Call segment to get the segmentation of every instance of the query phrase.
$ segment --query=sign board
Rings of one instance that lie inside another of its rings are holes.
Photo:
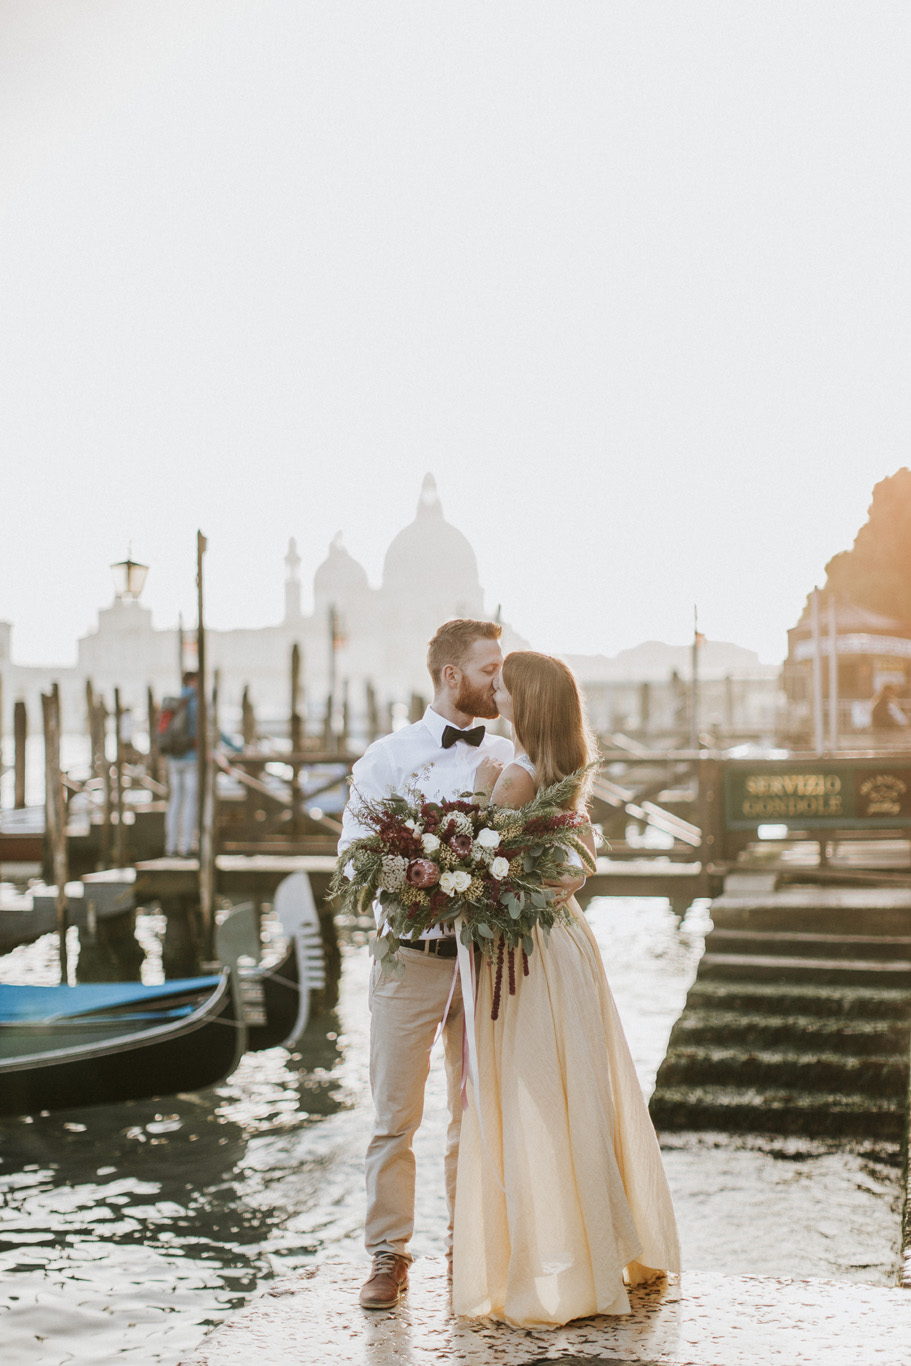
[[[911,826],[911,759],[882,759],[870,758],[851,760],[792,760],[726,764],[724,771],[724,816],[727,829],[753,829],[762,824],[781,824],[804,829],[849,828],[875,829]]]

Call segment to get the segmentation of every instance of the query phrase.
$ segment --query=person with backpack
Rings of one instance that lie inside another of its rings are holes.
[[[159,727],[159,750],[167,756],[169,793],[166,817],[165,856],[190,857],[195,850],[197,839],[198,783],[198,761],[196,744],[198,697],[198,674],[194,671],[185,671],[182,678],[182,688],[179,698],[163,698]]]

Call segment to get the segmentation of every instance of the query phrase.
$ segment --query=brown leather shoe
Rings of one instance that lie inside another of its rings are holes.
[[[362,1307],[370,1309],[385,1309],[394,1307],[407,1289],[409,1258],[390,1252],[378,1253],[374,1258],[372,1272],[360,1291],[359,1302]]]

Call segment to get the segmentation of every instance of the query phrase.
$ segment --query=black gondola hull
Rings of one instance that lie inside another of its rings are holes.
[[[13,1057],[8,1031],[18,1029],[16,1025],[0,1025],[6,1036],[3,1059],[0,1063],[0,1116],[8,1117],[167,1095],[214,1085],[230,1074],[242,1054],[245,1042],[243,1026],[238,1021],[229,975],[225,974],[209,997],[189,1015],[176,1020],[150,1021],[147,1026],[123,1032],[104,1027],[96,1040],[69,1044],[62,1024],[60,1046],[35,1052],[26,1031],[21,1029],[22,1055]]]

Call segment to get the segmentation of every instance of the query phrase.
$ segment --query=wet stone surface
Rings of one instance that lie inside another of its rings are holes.
[[[378,1313],[358,1309],[356,1299],[362,1273],[356,1265],[326,1264],[302,1277],[282,1283],[208,1338],[195,1352],[184,1358],[183,1366],[279,1366],[289,1362],[342,1362],[363,1366],[426,1366],[443,1361],[470,1366],[567,1366],[577,1362],[590,1366],[788,1366],[907,1366],[911,1327],[911,1296],[905,1291],[825,1281],[723,1276],[692,1272],[630,1293],[633,1311],[629,1316],[588,1318],[558,1330],[518,1330],[505,1325],[452,1318],[444,1261],[427,1259],[413,1265],[409,1292],[395,1310]]]

